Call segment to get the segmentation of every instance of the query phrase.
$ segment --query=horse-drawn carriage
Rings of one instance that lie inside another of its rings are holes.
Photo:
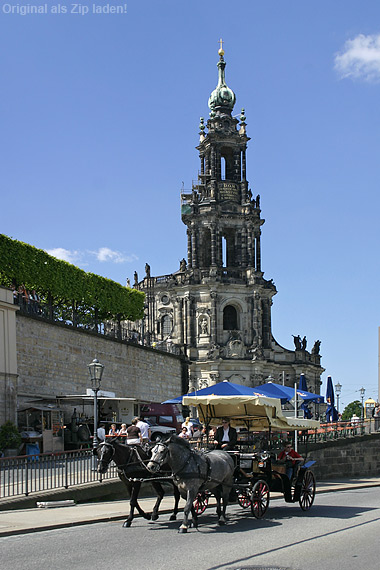
[[[127,450],[123,452],[120,448],[120,444],[104,443],[99,451],[99,470],[104,470],[112,459],[119,464],[121,478],[127,483],[135,482],[139,488],[143,481],[171,480],[175,488],[187,502],[184,508],[184,519],[179,532],[186,532],[189,525],[189,515],[192,514],[192,524],[197,527],[197,515],[205,510],[211,493],[216,497],[219,524],[224,524],[227,504],[232,494],[243,508],[250,508],[253,515],[257,518],[262,518],[268,508],[271,492],[281,492],[286,502],[298,502],[303,510],[307,511],[313,504],[315,492],[315,479],[310,467],[313,462],[306,463],[297,469],[291,479],[283,471],[283,466],[276,464],[275,459],[269,451],[259,452],[250,449],[228,452],[217,450],[207,450],[201,451],[192,449],[188,442],[176,436],[171,436],[168,440],[158,442],[151,451],[150,457],[136,450],[132,458],[126,458]],[[197,407],[200,420],[207,425],[219,423],[221,417],[228,416],[232,424],[245,427],[249,433],[280,431],[284,432],[304,430],[317,427],[320,422],[296,418],[287,418],[282,414],[280,400],[253,396],[209,396],[183,396],[183,405]],[[130,508],[136,507],[140,511],[137,501],[138,491],[131,494],[135,501]],[[131,514],[123,525],[130,526]],[[177,513],[178,497],[177,493],[174,515]],[[127,471],[132,471],[133,475],[128,475]],[[157,519],[157,510],[153,517]]]
[[[258,451],[250,449],[249,436],[246,445],[242,442],[240,451],[227,452],[234,458],[235,465],[232,498],[236,499],[240,506],[246,509],[250,508],[253,515],[257,518],[263,517],[268,509],[271,493],[281,493],[287,503],[294,503],[298,502],[302,510],[306,511],[310,509],[314,501],[316,486],[315,478],[311,468],[315,461],[305,461],[302,465],[298,464],[291,470],[291,478],[287,473],[291,460],[281,462],[277,460],[277,453],[268,450]],[[268,432],[269,440],[274,431],[287,434],[316,427],[319,422],[305,419],[284,417],[279,401],[271,398],[234,396],[230,397],[210,396],[202,396],[184,397],[183,404],[197,406],[200,419],[207,424],[214,424],[227,415],[235,426],[242,426],[253,432]],[[195,509],[197,513],[202,513],[207,507],[210,494],[206,491],[201,491],[197,496],[195,502]]]

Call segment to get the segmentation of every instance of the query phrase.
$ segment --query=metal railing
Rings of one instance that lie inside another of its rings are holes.
[[[321,424],[319,428],[310,430],[301,433],[301,439],[307,439],[307,441],[316,443],[339,439],[350,438],[357,436],[368,434],[375,433],[375,425],[371,418],[357,422],[338,422]]]
[[[92,450],[76,450],[70,451],[4,458],[0,458],[0,500],[12,497],[62,488],[67,488],[77,485],[111,479],[117,477],[116,467],[112,462],[106,474],[101,474],[96,471],[97,460],[93,455]]]

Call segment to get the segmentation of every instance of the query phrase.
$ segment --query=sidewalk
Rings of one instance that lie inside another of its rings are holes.
[[[127,518],[129,511],[129,500],[121,500],[80,504],[51,508],[41,508],[35,507],[26,509],[1,511],[0,516],[0,537],[34,532],[100,522],[123,520]],[[378,478],[344,479],[320,482],[317,488],[317,493],[322,493],[369,487],[380,486],[380,477]],[[173,506],[173,495],[166,495],[161,503],[160,514],[170,513]],[[156,498],[141,498],[139,502],[146,512],[151,512]],[[36,496],[34,501],[44,501],[40,497]],[[185,503],[181,499],[180,510],[182,510]],[[278,494],[273,494],[272,499],[282,496]]]

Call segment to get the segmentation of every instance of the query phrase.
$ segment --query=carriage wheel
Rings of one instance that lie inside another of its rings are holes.
[[[239,491],[237,495],[237,500],[239,505],[244,509],[249,508],[251,505],[251,501],[249,496],[246,491]]]
[[[203,513],[206,509],[208,505],[209,498],[207,494],[205,492],[201,492],[199,493],[198,493],[193,503],[196,514],[199,515]]]
[[[253,487],[251,495],[251,512],[255,518],[262,518],[265,514],[268,508],[269,504],[270,492],[268,484],[262,480],[258,480]]]
[[[316,485],[314,474],[310,470],[306,470],[302,481],[300,493],[299,504],[302,510],[306,511],[310,509],[314,501]]]

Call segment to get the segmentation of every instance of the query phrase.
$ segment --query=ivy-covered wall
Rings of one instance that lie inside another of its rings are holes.
[[[110,319],[135,321],[143,317],[145,295],[134,289],[127,288],[111,280],[92,273],[88,273],[65,261],[59,260],[51,256],[44,251],[27,244],[10,238],[4,234],[0,234],[0,285],[11,287],[23,284],[25,288],[31,290],[35,289],[37,293],[45,298],[49,298],[49,302],[53,305],[67,306],[82,314],[89,313],[96,314],[96,318],[101,320]]]

